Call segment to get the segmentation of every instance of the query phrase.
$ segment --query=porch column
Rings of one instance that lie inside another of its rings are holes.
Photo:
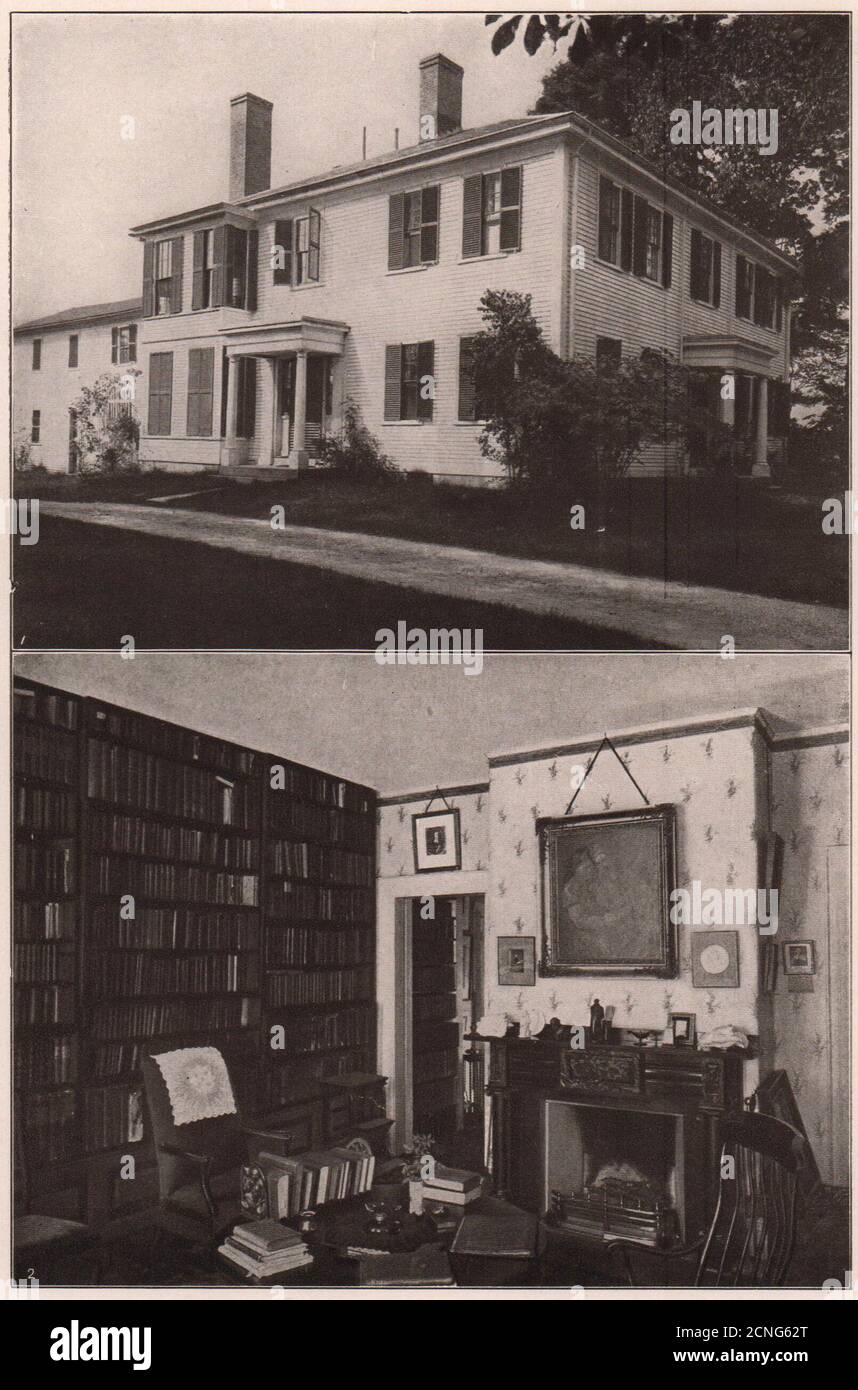
[[[262,363],[263,371],[260,418],[258,430],[259,445],[258,462],[260,466],[273,466],[275,453],[276,435],[275,411],[276,405],[276,360],[271,357],[264,357],[256,360]]]
[[[770,477],[767,446],[768,436],[768,376],[762,375],[757,378],[757,406],[756,433],[753,468],[750,476],[765,478]]]
[[[296,462],[299,469],[307,466],[308,458],[306,447],[306,408],[307,386],[307,350],[299,349],[296,354],[293,437],[293,446],[296,456]]]
[[[243,447],[237,436],[238,410],[238,357],[228,357],[227,386],[227,418],[226,459],[227,465],[232,466],[241,464],[243,455]]]
[[[720,417],[723,424],[734,427],[735,423],[735,405],[736,373],[731,370],[720,373]],[[732,396],[725,397],[723,391],[726,377],[732,380]]]

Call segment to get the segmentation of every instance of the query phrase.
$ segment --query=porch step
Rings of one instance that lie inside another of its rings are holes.
[[[300,477],[299,470],[282,466],[248,466],[234,465],[232,466],[221,466],[218,472],[219,476],[242,482],[253,482],[261,480],[282,481]]]

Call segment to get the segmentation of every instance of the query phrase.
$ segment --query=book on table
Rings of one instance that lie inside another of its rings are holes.
[[[481,1186],[482,1179],[480,1174],[472,1171],[450,1167],[436,1162],[433,1176],[425,1185],[437,1188],[463,1192]]]
[[[461,1206],[466,1206],[481,1197],[481,1184],[466,1191],[458,1191],[437,1187],[424,1182],[422,1186],[422,1194],[425,1201]]]

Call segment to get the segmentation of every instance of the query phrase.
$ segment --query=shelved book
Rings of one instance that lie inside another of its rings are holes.
[[[232,1233],[219,1248],[219,1254],[254,1278],[264,1278],[312,1264],[312,1257],[306,1244],[297,1232],[271,1219],[237,1224]]]
[[[325,1151],[309,1151],[293,1158],[260,1152],[258,1162],[265,1168],[269,1194],[269,1210],[281,1219],[291,1217],[306,1209],[312,1209],[331,1201],[344,1200],[370,1191],[375,1173],[375,1155],[365,1155],[346,1148],[333,1148]]]

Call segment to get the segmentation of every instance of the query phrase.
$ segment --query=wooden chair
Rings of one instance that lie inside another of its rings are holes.
[[[14,1219],[13,1232],[14,1257],[13,1268],[15,1278],[20,1280],[33,1279],[44,1285],[97,1283],[99,1272],[99,1249],[96,1235],[90,1227],[82,1221],[32,1211],[26,1143],[19,1119],[15,1125],[14,1153],[15,1157]]]
[[[245,1125],[235,1104],[231,1112],[177,1125],[168,1089],[156,1057],[168,1049],[149,1050],[142,1057],[142,1072],[158,1170],[159,1186],[159,1228],[186,1239],[211,1241],[233,1226],[240,1213],[240,1171],[242,1164],[255,1158],[260,1149],[287,1153],[292,1137],[282,1130],[266,1130]],[[180,1049],[190,1055],[196,1049]]]
[[[680,1261],[699,1251],[693,1287],[772,1288],[784,1284],[794,1244],[798,1176],[806,1160],[807,1143],[795,1128],[771,1116],[746,1113],[721,1121],[723,1145],[720,1159],[718,1201],[708,1232],[697,1241],[682,1248],[656,1250],[625,1240],[612,1241],[606,1248],[609,1255],[620,1254],[629,1284],[635,1286],[631,1255],[654,1257],[660,1262]]]

